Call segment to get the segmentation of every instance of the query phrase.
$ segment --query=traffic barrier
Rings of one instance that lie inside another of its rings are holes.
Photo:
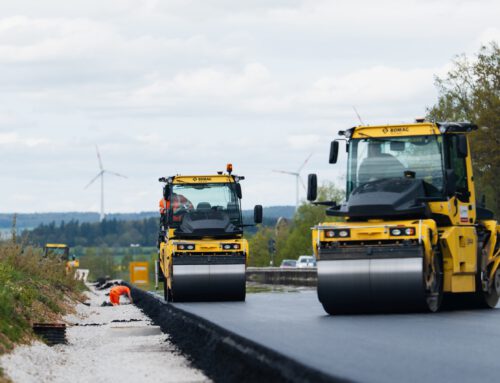
[[[282,285],[305,286],[317,286],[317,268],[288,268],[268,267],[264,268],[248,267],[246,273],[247,281],[256,282],[265,284]]]

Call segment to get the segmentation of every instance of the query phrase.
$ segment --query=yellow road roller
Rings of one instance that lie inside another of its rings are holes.
[[[434,123],[418,120],[409,124],[372,126],[357,126],[339,133],[342,138],[331,143],[329,163],[337,163],[340,141],[345,141],[347,153],[346,200],[340,204],[332,201],[312,202],[327,206],[326,214],[334,221],[317,224],[312,231],[313,250],[317,258],[318,276],[318,298],[328,314],[380,311],[438,311],[443,304],[452,303],[461,307],[496,307],[500,296],[500,252],[499,227],[491,212],[482,204],[477,204],[468,136],[478,129],[475,124],[450,122]],[[310,173],[308,180],[308,201],[315,201],[317,197],[317,176]]]
[[[65,263],[65,267],[68,274],[71,270],[79,267],[79,260],[74,256],[70,256],[70,248],[68,245],[64,244],[47,243],[44,247],[44,251],[43,253],[44,257],[53,257],[59,259]]]
[[[162,200],[160,202],[161,223],[158,243],[159,255],[157,267],[159,279],[163,280],[165,300],[175,302],[198,301],[244,301],[246,294],[246,266],[249,249],[247,240],[243,238],[244,227],[241,208],[242,189],[240,182],[245,178],[232,174],[232,165],[228,164],[226,173],[220,172],[210,175],[179,175],[160,178],[160,182],[164,183]],[[254,220],[256,224],[262,222],[262,205],[256,205],[254,209]]]

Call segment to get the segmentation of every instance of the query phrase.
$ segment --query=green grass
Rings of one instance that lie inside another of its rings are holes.
[[[24,247],[8,242],[0,244],[0,354],[8,351],[17,343],[27,341],[33,337],[31,326],[36,322],[51,322],[57,320],[70,309],[68,298],[78,298],[81,291],[85,288],[82,283],[74,280],[71,275],[66,274],[64,264],[58,260],[42,258],[39,250],[28,247]]]

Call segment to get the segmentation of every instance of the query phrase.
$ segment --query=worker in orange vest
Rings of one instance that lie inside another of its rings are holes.
[[[171,197],[173,203],[172,210],[174,215],[182,206],[187,210],[192,210],[194,207],[192,203],[184,196],[179,194],[173,193]],[[164,216],[168,211],[171,205],[170,200],[163,198],[159,202],[159,210],[161,215]],[[179,216],[174,216],[172,220],[175,221],[181,221],[183,217]]]
[[[120,303],[120,296],[123,295],[127,295],[131,303],[133,303],[133,301],[131,295],[130,289],[126,286],[118,285],[120,286],[115,286],[111,288],[109,295],[110,301],[113,306],[119,305]]]

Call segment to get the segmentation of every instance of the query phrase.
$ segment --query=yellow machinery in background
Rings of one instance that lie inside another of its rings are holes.
[[[164,211],[162,213],[159,240],[159,255],[157,276],[164,281],[164,295],[166,301],[224,301],[231,300],[240,301],[245,300],[246,290],[246,263],[249,250],[247,240],[243,238],[244,225],[242,220],[241,205],[242,192],[240,183],[245,177],[232,175],[232,165],[228,164],[227,173],[220,172],[212,175],[198,175],[190,176],[178,175],[166,178],[160,178],[160,182],[164,183],[163,194]],[[254,211],[254,221],[259,224],[262,220],[262,206],[256,205]]]
[[[500,252],[499,227],[491,211],[477,204],[468,135],[478,128],[470,123],[432,123],[420,120],[413,124],[373,126],[358,126],[340,133],[348,145],[346,201],[339,205],[332,201],[312,202],[328,206],[327,213],[338,221],[321,223],[313,228],[312,239],[318,267],[318,297],[324,308],[329,314],[378,310],[424,310],[437,311],[445,300],[464,306],[496,307],[500,296]],[[308,200],[315,201],[317,192],[317,176],[311,173],[308,182]],[[337,163],[339,144],[337,139],[331,143],[330,163]]]
[[[70,257],[70,247],[65,244],[49,244],[44,245],[44,257],[53,257],[62,260],[65,264],[67,272],[70,272],[71,270],[79,267],[79,260],[74,256]]]

